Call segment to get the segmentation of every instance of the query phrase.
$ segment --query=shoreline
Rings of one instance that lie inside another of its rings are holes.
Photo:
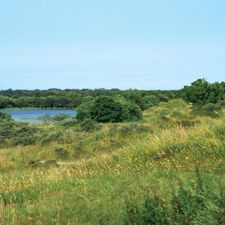
[[[74,108],[36,108],[28,107],[25,107],[21,108],[1,108],[0,111],[3,110],[77,110]]]

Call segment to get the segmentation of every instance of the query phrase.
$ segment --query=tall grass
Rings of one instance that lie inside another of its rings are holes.
[[[13,146],[10,139],[1,147],[0,154],[0,223],[5,225],[30,224],[129,224],[169,224],[173,225],[180,224],[212,225],[225,223],[225,178],[224,174],[225,158],[225,118],[222,116],[218,118],[202,117],[192,115],[190,106],[178,100],[162,104],[145,113],[144,119],[139,123],[106,124],[97,129],[81,129],[78,124],[69,127],[59,124],[48,126],[38,125],[39,136],[35,144]],[[45,164],[50,160],[56,160],[57,164]],[[31,166],[30,161],[38,162],[36,167]]]

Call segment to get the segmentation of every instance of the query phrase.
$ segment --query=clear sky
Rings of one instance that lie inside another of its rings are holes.
[[[110,88],[173,89],[181,88],[184,84],[188,84],[195,79],[204,77],[209,81],[225,81],[225,0],[0,0],[0,89],[12,88],[17,89],[43,89],[55,87],[60,88]]]

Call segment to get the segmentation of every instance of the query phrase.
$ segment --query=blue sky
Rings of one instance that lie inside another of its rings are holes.
[[[17,89],[43,89],[55,87],[60,88],[120,88],[125,89],[130,88],[153,89],[176,89],[198,78],[204,77],[211,82],[225,80],[225,0],[219,0],[109,0],[0,0],[0,89],[12,88]]]

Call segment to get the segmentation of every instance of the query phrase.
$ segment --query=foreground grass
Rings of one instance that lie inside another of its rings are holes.
[[[0,224],[112,224],[224,224],[225,220],[224,192],[225,188],[225,140],[225,118],[222,116],[218,118],[198,117],[192,115],[190,106],[182,102],[178,101],[160,105],[145,113],[144,121],[134,124],[106,124],[99,130],[88,132],[80,132],[74,127],[65,128],[57,125],[43,127],[47,135],[64,130],[58,138],[47,143],[13,147],[9,144],[7,148],[3,146],[0,155],[1,170],[0,179]],[[48,160],[53,158],[59,162],[71,162],[67,164],[38,165],[32,168],[29,163],[32,160]],[[55,147],[65,149],[60,155],[55,151]]]

